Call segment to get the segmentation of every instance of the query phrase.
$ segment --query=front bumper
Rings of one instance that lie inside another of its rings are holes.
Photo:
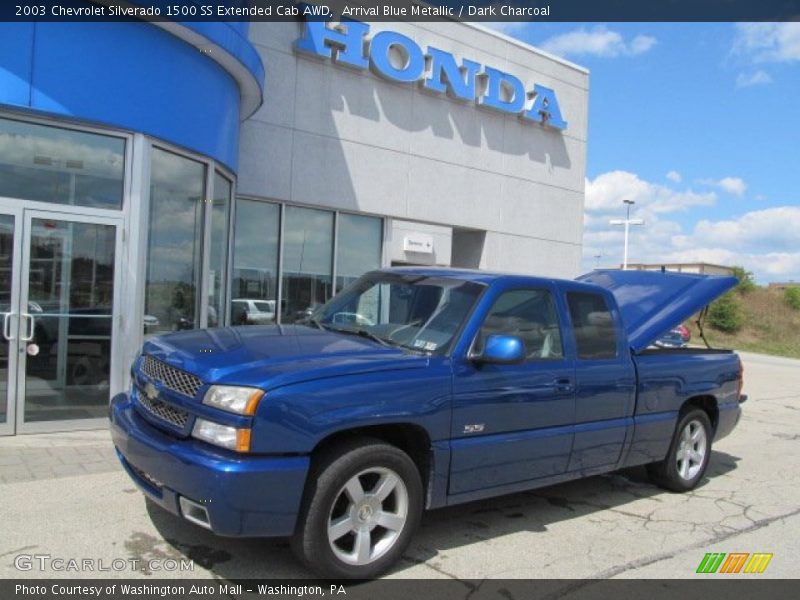
[[[110,414],[112,439],[123,467],[146,495],[169,512],[182,516],[180,496],[206,508],[210,529],[217,534],[227,536],[289,536],[294,531],[309,465],[309,456],[280,457],[239,455],[192,439],[179,439],[162,432],[139,416],[127,394],[120,394],[111,399]]]

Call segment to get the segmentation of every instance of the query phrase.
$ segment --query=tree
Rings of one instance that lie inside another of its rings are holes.
[[[743,316],[740,303],[732,292],[728,292],[722,296],[710,306],[708,316],[709,323],[714,328],[724,332],[733,333],[741,329],[743,322]]]
[[[754,281],[753,274],[752,272],[748,271],[742,266],[733,266],[733,274],[739,281],[737,288],[739,292],[745,294],[755,289],[756,285]]]
[[[786,303],[792,308],[796,310],[800,310],[800,286],[790,286],[785,289],[784,294],[784,298]]]

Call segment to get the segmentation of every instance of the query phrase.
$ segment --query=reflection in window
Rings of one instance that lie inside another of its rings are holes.
[[[12,272],[13,265],[15,220],[13,216],[0,214],[0,319],[5,319],[6,315],[10,312]],[[0,423],[6,422],[7,417],[6,413],[9,375],[9,350],[10,346],[5,339],[0,339]]]
[[[332,212],[320,210],[287,206],[285,210],[283,272],[281,312],[281,322],[288,323],[308,316],[314,308],[326,302],[331,296],[332,272],[333,226],[334,216]]]
[[[25,364],[25,421],[66,420],[106,415],[109,389],[115,249],[115,226],[35,218],[31,220],[27,310],[32,327],[33,338]]]
[[[382,219],[373,217],[347,214],[340,214],[338,220],[336,293],[352,282],[364,273],[381,267]]]
[[[125,141],[120,138],[0,118],[0,196],[60,204],[116,209],[122,207]]]
[[[214,178],[213,200],[211,208],[211,222],[209,258],[209,290],[207,323],[208,327],[215,327],[221,325],[224,306],[224,298],[227,264],[228,226],[228,215],[231,197],[232,185],[230,181],[217,172]]]
[[[579,359],[605,359],[617,357],[617,340],[612,316],[603,297],[599,294],[570,292],[567,297],[577,351]]]
[[[489,335],[509,335],[519,337],[525,345],[527,360],[551,360],[563,358],[563,353],[560,328],[554,303],[550,291],[539,289],[532,290],[513,290],[505,292],[496,300],[481,328],[478,342],[481,346]]]
[[[205,169],[204,164],[153,147],[151,170],[150,205],[144,326],[146,334],[198,327],[196,293],[201,258]]]
[[[231,325],[262,324],[274,322],[276,315],[278,251],[280,216],[280,205],[238,198],[236,206],[232,284]]]

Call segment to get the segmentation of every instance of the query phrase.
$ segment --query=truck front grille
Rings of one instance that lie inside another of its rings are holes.
[[[142,372],[152,379],[158,381],[167,388],[190,398],[194,398],[197,394],[199,389],[202,385],[202,381],[197,377],[191,374],[171,366],[148,355],[145,355],[141,368]]]
[[[143,408],[152,415],[162,420],[166,421],[179,428],[184,428],[187,422],[189,416],[187,412],[177,407],[171,405],[158,399],[150,400],[143,391],[139,390],[138,397],[138,401]]]

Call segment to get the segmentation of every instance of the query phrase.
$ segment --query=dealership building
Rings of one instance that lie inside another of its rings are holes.
[[[0,23],[0,316],[4,325],[0,353],[0,435],[102,426],[110,395],[127,387],[129,365],[146,337],[169,331],[225,325],[293,322],[366,271],[389,265],[441,265],[573,278],[578,273],[582,242],[589,72],[484,27],[448,21],[419,23],[173,23],[38,23]]]

